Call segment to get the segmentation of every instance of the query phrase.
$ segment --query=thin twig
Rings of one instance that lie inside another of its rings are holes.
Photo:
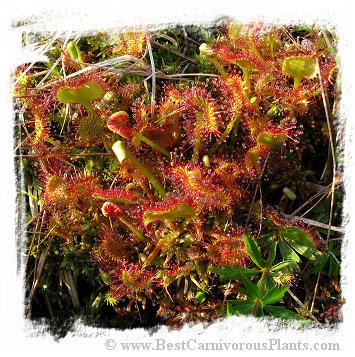
[[[329,140],[331,152],[332,160],[332,173],[333,173],[331,189],[331,201],[329,219],[329,226],[333,225],[332,224],[334,205],[335,186],[336,180],[336,164],[335,145],[334,140],[335,136],[334,133],[334,129],[331,117],[329,101],[328,97],[325,92],[324,86],[323,85],[323,81],[320,69],[319,62],[317,61],[319,80],[320,85],[322,94],[322,98],[325,111],[328,129],[329,135]],[[327,239],[328,242],[330,235],[330,228],[328,228]]]
[[[301,217],[305,216],[306,215],[310,212],[321,202],[327,197],[327,194],[323,194],[317,201],[316,203],[311,206],[308,210],[303,213],[302,213]]]
[[[47,245],[46,250],[42,252],[37,269],[35,270],[33,283],[32,286],[29,296],[28,301],[25,312],[25,317],[26,315],[27,317],[31,310],[33,298],[39,282],[40,278],[42,274],[45,262],[47,256],[54,236],[51,236],[51,232],[55,229],[57,225],[54,225],[48,233],[44,239],[50,236],[50,238],[49,239]]]
[[[110,153],[106,153],[102,152],[104,153],[80,153],[76,154],[72,153],[62,153],[58,156],[71,157],[76,157],[95,156],[113,156],[115,155]],[[14,155],[15,158],[37,158],[43,156],[40,154],[21,154],[17,155]]]
[[[164,50],[173,54],[184,59],[185,60],[189,61],[195,64],[197,64],[197,61],[179,52],[165,46],[160,44],[160,43],[153,41],[151,42],[153,46]]]
[[[269,154],[268,154],[265,160],[261,171],[258,179],[258,183],[256,188],[254,192],[253,198],[251,204],[248,214],[247,219],[245,224],[245,228],[246,228],[250,218],[252,210],[252,208],[254,204],[257,192],[259,189],[260,184],[261,180],[262,177],[265,170],[266,165],[269,157]]]
[[[299,44],[294,38],[290,32],[285,28],[284,27],[283,31],[291,41],[296,46],[299,51],[302,51],[302,49]]]
[[[317,193],[305,202],[294,211],[290,214],[292,216],[297,214],[305,207],[309,204],[315,199],[319,197],[321,195],[326,194],[322,191],[318,191]]]
[[[327,44],[329,50],[333,56],[334,60],[335,60],[338,67],[339,68],[340,68],[340,64],[338,56],[336,51],[327,34],[325,30],[323,29],[322,28],[321,32]]]
[[[317,277],[316,286],[315,284],[314,292],[311,305],[310,311],[313,311],[314,306],[317,292],[318,291],[319,283],[320,279],[321,271],[319,271]]]
[[[317,319],[312,313],[298,298],[292,291],[288,290],[287,291],[292,298],[297,302],[299,306],[307,312],[312,320],[314,321],[319,325],[321,325],[319,321]]]
[[[36,218],[37,220],[35,230],[36,234],[40,234],[39,228],[39,224],[41,219],[41,216],[44,217],[45,211],[40,211],[37,216],[32,218],[23,228],[19,233],[19,234],[23,234],[24,233],[24,229],[32,223],[33,223]],[[31,240],[31,241],[30,245],[28,249],[28,253],[25,258],[24,266],[27,267],[28,262],[33,246],[35,238],[35,235]],[[43,222],[43,217],[42,219]]]
[[[60,35],[58,34],[60,33],[56,33],[48,43],[42,47],[38,54],[41,55],[43,55],[50,47]],[[14,88],[36,63],[37,62],[32,62],[26,69],[25,71],[21,73],[21,74],[16,80],[13,85]]]
[[[332,162],[332,174],[331,197],[330,210],[329,217],[329,221],[326,242],[327,245],[329,239],[332,225],[334,205],[335,192],[336,180],[336,167],[335,144],[335,139],[333,123],[331,117],[330,110],[330,106],[328,97],[325,92],[323,84],[323,80],[318,59],[317,61],[318,73],[319,77],[319,81],[321,89],[323,104],[325,111],[329,135],[329,140],[331,152]],[[313,311],[314,306],[319,284],[320,277],[321,271],[318,274],[313,296],[310,310]]]
[[[345,231],[346,230],[340,227],[334,226],[333,226],[326,224],[313,220],[305,218],[300,216],[296,216],[288,215],[286,213],[285,217],[288,218],[300,221],[302,221],[307,224],[317,227],[321,228],[326,229],[329,231],[339,232],[340,233],[344,233]]]
[[[151,91],[151,117],[153,121],[154,119],[155,99],[156,89],[156,72],[154,58],[152,51],[151,43],[149,38],[147,38],[147,48],[149,55],[151,67],[152,88]]]
[[[312,187],[313,186],[319,190],[317,193],[300,206],[294,211],[290,214],[292,216],[297,214],[298,213],[315,199],[319,197],[317,196],[323,195],[328,196],[331,194],[330,190],[331,188],[331,184],[327,186],[323,186],[316,184],[312,183]],[[306,215],[307,214],[319,204],[325,197],[321,197],[312,207],[302,214],[302,216]],[[340,182],[336,180],[336,186],[339,187],[343,185]]]
[[[259,183],[259,189],[260,201],[259,199],[260,203],[260,217],[259,230],[257,236],[259,237],[262,230],[263,216],[263,199],[261,186]]]
[[[80,307],[80,303],[78,295],[76,286],[75,285],[72,273],[72,271],[67,269],[64,269],[63,272],[63,280],[69,292],[74,308],[78,308]]]

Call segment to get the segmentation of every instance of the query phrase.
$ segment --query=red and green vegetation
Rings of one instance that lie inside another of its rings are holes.
[[[26,242],[25,314],[30,319],[46,318],[51,326],[68,326],[79,316],[89,325],[125,328],[163,324],[179,326],[186,322],[215,320],[226,316],[247,314],[331,325],[341,320],[340,259],[342,198],[342,162],[334,124],[340,97],[335,34],[319,28],[245,25],[230,22],[206,29],[190,26],[148,32],[140,29],[122,33],[109,32],[69,37],[38,34],[24,34],[24,43],[47,55],[48,62],[22,64],[14,74],[15,138],[15,159],[22,182],[18,198],[27,211],[21,231]]]

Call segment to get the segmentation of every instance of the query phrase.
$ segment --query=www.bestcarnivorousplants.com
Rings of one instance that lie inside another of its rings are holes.
[[[221,340],[218,342],[203,342],[193,338],[174,342],[171,342],[162,338],[157,338],[150,342],[117,342],[113,339],[106,340],[105,347],[110,350],[119,349],[128,351],[131,350],[149,350],[160,351],[165,350],[169,351],[180,350],[193,351],[197,350],[212,351],[220,351],[237,350],[241,351],[250,350],[261,351],[272,350],[297,351],[326,350],[337,351],[341,349],[339,342],[317,342],[311,343],[299,341],[295,342],[286,342],[279,339],[268,339],[263,342],[226,342]]]

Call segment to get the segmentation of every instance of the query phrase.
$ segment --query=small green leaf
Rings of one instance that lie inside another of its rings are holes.
[[[298,255],[294,252],[284,240],[283,238],[279,237],[279,242],[280,250],[282,257],[284,261],[293,261],[296,263],[300,263],[301,261],[301,260]]]
[[[75,42],[73,41],[69,41],[67,45],[67,49],[69,53],[71,58],[75,60],[79,59],[78,58],[78,55],[77,46]]]
[[[243,72],[246,71],[250,72],[251,71],[257,71],[258,69],[252,62],[246,59],[240,59],[236,60],[230,62],[235,63],[242,68]]]
[[[105,93],[103,100],[108,103],[111,103],[117,101],[118,98],[115,92],[109,91]]]
[[[166,210],[162,210],[158,211],[150,210],[149,209],[144,212],[143,217],[145,226],[152,222],[157,220],[162,221],[171,221],[177,218],[190,219],[194,218],[196,216],[196,212],[189,204],[185,203],[178,203],[176,206]]]
[[[113,297],[111,296],[109,292],[108,291],[105,295],[105,301],[108,305],[112,306],[116,305],[118,301]]]
[[[330,254],[329,267],[329,276],[338,276],[340,274],[340,270],[341,266],[340,267],[339,261],[338,261],[331,255]]]
[[[255,269],[250,269],[241,267],[231,266],[222,266],[221,268],[213,267],[210,268],[211,271],[221,276],[222,278],[227,279],[235,280],[236,279],[241,279],[241,276],[244,275],[247,277],[251,277],[259,273],[260,273],[260,271]]]
[[[110,277],[102,271],[101,272],[100,270],[99,275],[104,284],[109,285],[110,283]]]
[[[293,320],[306,321],[307,319],[302,316],[287,309],[281,306],[276,306],[266,305],[268,306],[264,306],[264,309],[271,315],[277,318],[280,318],[286,320]]]
[[[74,41],[70,41],[67,45],[67,48],[70,55],[72,59],[77,60],[75,61],[83,62],[83,59],[80,51],[77,45]],[[85,68],[86,67],[84,63],[80,63],[81,68]]]
[[[208,57],[214,55],[214,51],[211,48],[207,43],[202,43],[199,48],[200,54]]]
[[[257,243],[255,239],[253,238],[252,238],[248,233],[244,235],[244,240],[248,254],[252,260],[258,267],[262,269],[266,267],[265,264],[265,260],[262,258],[260,248]]]
[[[326,252],[324,253],[320,253],[320,252],[315,255],[316,257],[316,258],[313,262],[313,267],[311,271],[312,273],[317,274],[322,271],[328,262],[329,260],[330,255]]]
[[[257,307],[255,313],[255,317],[263,317],[264,315],[263,309],[263,305],[261,304],[257,304]],[[254,307],[255,306],[256,303],[254,301]],[[253,306],[253,310],[254,308]]]
[[[315,255],[314,255],[317,251],[313,240],[311,236],[305,231],[301,229],[294,227],[285,227],[281,228],[279,232],[281,236],[283,236],[286,242],[297,252],[302,255],[311,260],[315,260]]]
[[[330,241],[328,246],[330,259],[329,264],[329,275],[332,276],[338,276],[340,273],[341,265],[340,267],[340,262],[337,257],[340,257],[341,253],[341,248],[340,246],[334,247],[334,245],[333,241]]]
[[[195,301],[194,299],[195,304],[200,304],[204,302],[206,298],[205,293],[201,291],[198,291],[195,296]]]
[[[38,197],[35,196],[31,193],[27,192],[23,190],[21,190],[21,194],[22,193],[28,196],[32,199],[36,201],[38,200]]]
[[[83,226],[82,226],[81,230],[84,232],[86,232],[90,230],[91,228],[92,227],[88,224]]]
[[[276,134],[265,132],[261,133],[260,133],[257,138],[257,143],[260,145],[264,145],[269,147],[273,146],[277,144],[280,144],[286,141],[287,139],[287,135],[283,133]]]
[[[90,101],[102,99],[104,95],[103,91],[101,87],[98,83],[91,81],[89,81],[82,86],[78,88],[80,96],[83,100]]]
[[[238,289],[238,293],[246,296],[250,299],[253,299],[253,295],[249,293],[247,289],[241,287],[239,288]]]
[[[122,163],[128,156],[129,155],[128,150],[122,141],[117,141],[113,144],[112,148],[119,162],[122,164]]]
[[[284,187],[283,189],[283,193],[284,193],[286,197],[292,201],[294,201],[297,197],[295,193],[287,187]]]
[[[232,300],[227,302],[227,316],[231,316],[235,315],[239,316],[240,314],[245,315],[251,314],[254,305],[253,301],[249,300],[244,301],[242,300]]]
[[[83,105],[89,114],[93,115],[93,109],[89,101],[97,100],[101,99],[104,94],[101,87],[97,82],[89,81],[78,87],[66,86],[61,87],[58,91],[56,95],[59,102],[66,104],[79,104]]]
[[[261,287],[264,283],[264,288],[267,290],[269,290],[276,286],[274,282],[273,283],[272,275],[267,272],[264,271],[262,274],[262,275],[257,283],[258,288],[261,289]],[[266,274],[266,277],[265,276]],[[266,279],[266,282],[265,280]]]
[[[245,291],[243,288],[243,293],[244,293],[253,300],[255,299],[259,299],[261,297],[260,295],[260,291],[257,285],[253,284],[248,278],[243,275],[241,276],[245,289]]]
[[[266,116],[270,118],[271,118],[277,115],[280,111],[277,105],[272,106],[268,111],[267,110]]]
[[[247,152],[245,156],[245,164],[248,171],[254,171],[260,172],[261,168],[260,159],[261,159],[266,156],[265,155],[267,147],[264,145],[257,145],[255,146],[250,148]]]
[[[276,272],[283,269],[291,266],[295,266],[295,261],[291,260],[287,260],[289,261],[283,261],[277,264],[276,264],[269,269],[273,272]]]
[[[263,298],[262,299],[264,305],[271,304],[273,304],[280,301],[283,297],[286,292],[289,288],[288,284],[284,286],[280,287],[274,287],[264,294]]]
[[[282,191],[289,200],[294,201],[297,197],[295,193],[287,187],[284,187],[282,190]]]
[[[202,160],[204,166],[209,167],[210,165],[210,157],[207,155],[203,155]]]
[[[75,104],[73,103],[80,104],[87,103],[88,101],[97,100],[101,99],[103,96],[103,92],[101,86],[97,83],[92,81],[88,81],[88,82],[78,87],[64,86],[59,89],[57,93],[57,99],[61,102],[65,104]]]
[[[277,242],[274,242],[270,248],[269,252],[269,256],[267,260],[266,261],[265,266],[266,268],[270,268],[271,267],[273,262],[274,262],[276,256],[276,252]]]
[[[285,59],[283,63],[282,70],[283,74],[288,75],[294,78],[294,89],[298,89],[300,81],[305,78],[311,78],[315,77],[316,73],[316,61],[310,57],[292,56]]]
[[[240,312],[238,308],[239,307],[234,306],[231,302],[227,302],[226,307],[226,315],[227,317],[234,316],[240,316]]]
[[[155,189],[160,195],[163,199],[166,195],[166,193],[162,185],[159,181],[154,175],[149,168],[140,162],[137,158],[125,145],[122,141],[118,140],[113,144],[112,149],[120,163],[127,159],[129,159],[136,168],[141,171],[141,172],[150,182]]]
[[[98,117],[89,116],[81,119],[80,123],[77,129],[78,136],[79,136],[81,140],[86,141],[90,140],[92,138],[103,138],[104,134],[103,128],[104,124],[104,120],[102,118]]]
[[[151,147],[164,155],[170,159],[171,157],[170,153],[162,147],[153,141],[144,136],[140,133],[132,131],[133,138],[132,141],[133,145],[136,140],[137,142],[138,148],[140,147],[141,143],[141,141],[145,143]]]
[[[272,245],[274,242],[275,233],[274,232],[270,232],[270,233],[265,234],[261,236],[260,235],[259,241],[265,243],[265,246],[270,245]]]
[[[62,86],[58,91],[56,96],[59,102],[66,104],[78,104],[78,103],[82,104],[82,98],[80,98],[79,86],[79,88],[75,88],[66,86]]]

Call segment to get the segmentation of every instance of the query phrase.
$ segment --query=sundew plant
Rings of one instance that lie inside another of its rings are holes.
[[[19,234],[24,243],[24,315],[32,321],[43,317],[51,327],[67,326],[80,316],[88,325],[125,328],[165,325],[178,327],[188,322],[205,322],[236,315],[252,315],[257,318],[270,317],[305,324],[329,325],[341,321],[340,256],[343,231],[341,224],[343,195],[342,164],[335,122],[340,98],[336,34],[326,29],[309,26],[276,26],[264,24],[241,25],[231,20],[208,28],[190,25],[151,31],[141,28],[85,34],[24,33],[23,44],[47,56],[48,61],[21,65],[13,74],[14,126],[14,151],[19,180]]]

